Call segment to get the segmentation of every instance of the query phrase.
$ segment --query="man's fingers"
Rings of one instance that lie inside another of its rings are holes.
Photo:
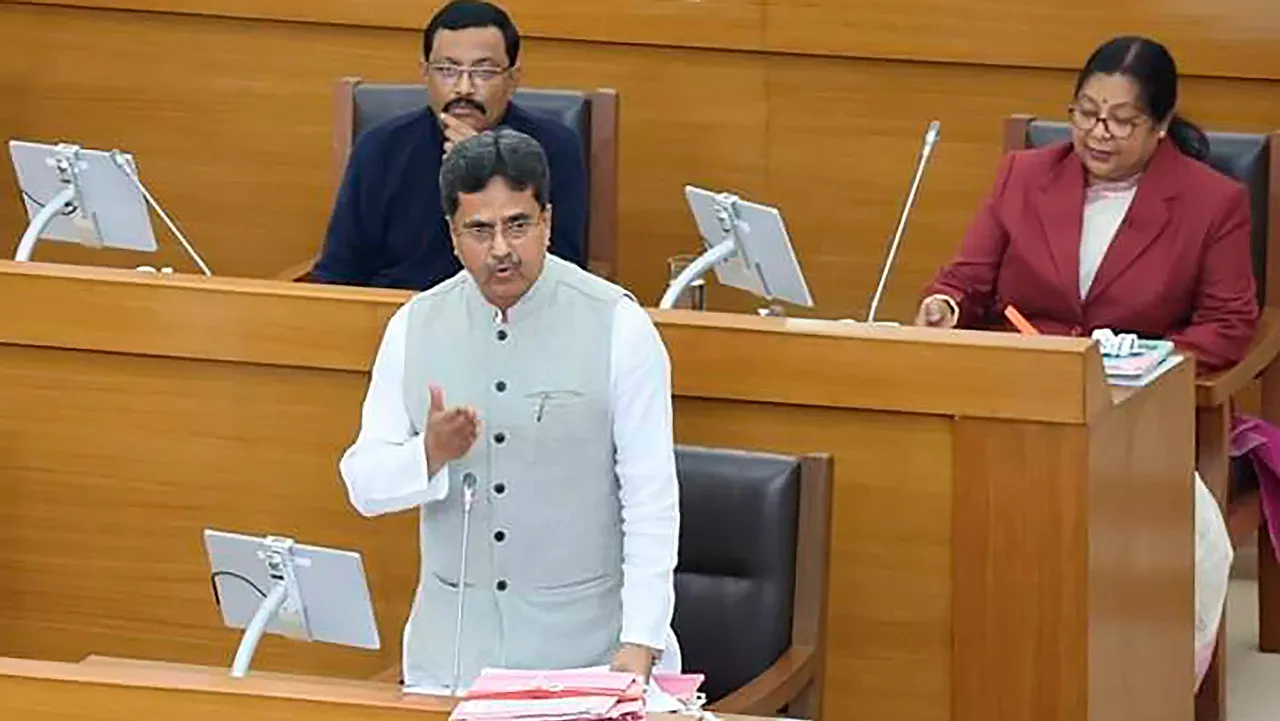
[[[477,131],[465,122],[446,113],[440,116],[442,126],[447,138],[455,142],[476,135]]]
[[[444,396],[442,388],[436,385],[429,385],[430,404],[429,409],[431,413],[438,413],[444,410]]]

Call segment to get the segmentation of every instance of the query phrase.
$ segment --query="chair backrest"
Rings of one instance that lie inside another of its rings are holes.
[[[793,645],[816,648],[821,644],[826,586],[830,503],[829,458],[822,456],[795,457],[747,451],[680,446],[675,453],[681,492],[681,530],[674,623],[686,668],[707,674],[704,689],[711,701],[716,701],[759,676]]]
[[[579,91],[519,88],[512,101],[524,110],[555,119],[572,129],[580,139],[588,171],[589,197],[587,214],[586,255],[590,270],[610,279],[616,274],[617,180],[617,92],[612,90]],[[334,150],[339,182],[354,142],[364,131],[397,116],[424,109],[427,105],[426,86],[421,84],[383,84],[365,83],[358,78],[345,78],[339,82],[336,94]]]
[[[1256,134],[1209,132],[1210,154],[1207,163],[1220,172],[1243,183],[1249,191],[1252,222],[1251,248],[1259,303],[1262,307],[1280,306],[1280,224],[1280,151],[1280,133]],[[1017,115],[1006,120],[1004,136],[1006,150],[1040,147],[1069,139],[1069,128],[1066,123],[1037,120],[1029,116]]]

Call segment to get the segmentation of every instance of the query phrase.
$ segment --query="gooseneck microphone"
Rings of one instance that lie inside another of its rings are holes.
[[[871,302],[866,321],[869,324],[875,322],[875,316],[879,305],[913,206],[924,171],[940,133],[940,122],[935,120],[930,122],[924,135],[923,145],[904,207],[902,212],[880,276],[877,288]]]
[[[461,652],[465,607],[465,599],[467,583],[467,561],[469,546],[469,533],[470,517],[475,497],[476,481],[475,475],[469,472],[463,475],[462,492],[463,515],[460,547],[461,555],[458,583],[458,594],[454,642],[453,675],[451,690],[454,695],[460,695],[461,669]]]

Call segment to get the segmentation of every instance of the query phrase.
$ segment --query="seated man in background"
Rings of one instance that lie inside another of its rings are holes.
[[[1204,163],[1210,151],[1206,134],[1175,113],[1178,80],[1175,62],[1166,47],[1144,37],[1118,37],[1098,47],[1079,74],[1069,112],[1071,141],[1006,155],[993,190],[970,226],[956,259],[939,273],[919,307],[916,323],[932,327],[1012,328],[1002,313],[1011,304],[1044,333],[1088,336],[1099,327],[1169,340],[1195,357],[1199,372],[1221,371],[1242,360],[1252,340],[1258,315],[1250,249],[1251,227],[1247,189]],[[1210,659],[1226,592],[1232,547],[1216,500],[1196,473],[1196,667],[1198,684]]]
[[[410,300],[390,319],[374,364],[358,436],[339,464],[352,504],[366,517],[418,508],[421,528],[420,581],[404,636],[403,682],[419,691],[438,692],[467,686],[483,668],[564,669],[608,664],[647,677],[659,657],[663,669],[680,670],[680,652],[671,629],[679,527],[679,509],[672,422],[670,364],[664,345],[647,313],[625,290],[547,253],[553,226],[545,155],[531,137],[503,127],[460,141],[444,160],[440,184],[455,249],[466,270]],[[465,589],[467,606],[460,640],[454,636],[460,589]],[[460,686],[453,680],[454,647],[460,649]]]
[[[439,175],[443,156],[455,142],[490,128],[505,125],[537,139],[549,159],[552,182],[550,198],[557,218],[550,249],[563,259],[585,267],[585,239],[588,180],[579,138],[570,128],[550,118],[526,112],[510,102],[519,81],[520,34],[504,10],[490,3],[474,0],[454,0],[437,12],[424,31],[423,56],[429,108],[392,119],[362,134],[352,150],[331,218],[322,253],[310,275],[317,282],[424,290],[456,274],[462,267],[452,253],[448,224],[440,205]]]

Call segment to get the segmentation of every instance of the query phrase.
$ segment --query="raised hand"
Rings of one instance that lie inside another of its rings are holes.
[[[429,473],[432,477],[448,463],[466,455],[477,438],[481,422],[475,409],[468,407],[446,407],[443,390],[439,386],[429,385],[430,403],[427,416],[424,440]]]

